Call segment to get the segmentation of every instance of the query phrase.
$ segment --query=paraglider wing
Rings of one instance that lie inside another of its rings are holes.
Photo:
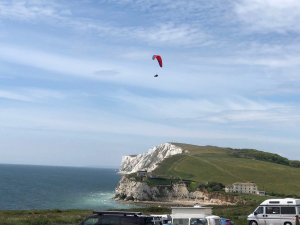
[[[153,55],[152,59],[155,60],[156,58],[159,64],[161,68],[162,66],[162,60],[161,56],[157,55]]]

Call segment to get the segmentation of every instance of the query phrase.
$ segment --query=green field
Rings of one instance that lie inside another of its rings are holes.
[[[238,158],[231,155],[236,150],[227,148],[222,148],[211,146],[199,146],[174,143],[176,145],[190,152],[173,156],[164,160],[154,172],[158,175],[167,176],[174,178],[188,179],[196,181],[198,183],[204,183],[210,181],[220,182],[226,185],[236,182],[245,182],[249,181],[254,182],[259,185],[259,190],[264,190],[268,193],[273,193],[289,195],[295,195],[300,196],[300,168],[296,168],[270,162],[256,160],[252,158]]]

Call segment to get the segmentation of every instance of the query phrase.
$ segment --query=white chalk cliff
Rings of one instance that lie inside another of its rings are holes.
[[[149,150],[148,152],[136,155],[137,156],[123,156],[122,159],[119,172],[127,174],[136,172],[142,170],[146,170],[149,172],[153,171],[158,165],[161,162],[166,158],[171,156],[174,155],[183,153],[183,149],[177,146],[170,143],[166,143],[159,145]]]
[[[149,186],[146,182],[124,174],[116,189],[114,198],[118,200],[139,202],[142,201],[161,201],[165,202],[186,201],[194,203],[196,202],[204,204],[229,204],[233,202],[236,202],[239,196],[223,195],[220,193],[213,193],[203,192],[199,190],[189,192],[188,188],[184,182],[171,183],[168,185],[163,185]],[[120,168],[120,173],[129,174],[142,170],[146,170],[149,172],[153,171],[158,165],[161,162],[166,158],[171,156],[188,152],[173,144],[169,143],[165,143],[157,146],[149,150],[148,152],[134,156],[123,156]]]
[[[182,201],[189,202],[193,204],[197,203],[204,204],[231,204],[239,200],[239,196],[229,195],[225,195],[221,193],[217,193],[213,192],[210,193],[197,190],[193,192],[189,192],[187,186],[183,183],[179,183],[167,185],[150,186],[145,182],[137,181],[133,178],[129,179],[124,175],[117,186],[114,198],[115,200],[132,201],[136,202],[147,201],[172,202],[176,204],[177,201]]]

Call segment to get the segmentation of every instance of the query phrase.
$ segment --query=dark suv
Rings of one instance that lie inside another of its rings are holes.
[[[118,212],[112,211],[94,211],[92,215],[88,217],[79,224],[80,225],[154,225],[154,221],[152,216],[149,216],[143,215],[139,212]]]

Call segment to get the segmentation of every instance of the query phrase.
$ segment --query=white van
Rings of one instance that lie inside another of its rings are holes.
[[[260,206],[256,208],[254,212],[248,216],[247,221],[248,225],[295,225],[296,221],[296,216],[300,216],[300,199],[286,198],[284,199],[269,199],[260,204]]]
[[[172,220],[172,224],[175,225],[222,225],[221,219],[219,216],[211,215],[212,211],[212,207],[200,207],[196,206],[198,207],[172,207],[172,215],[171,213]]]

